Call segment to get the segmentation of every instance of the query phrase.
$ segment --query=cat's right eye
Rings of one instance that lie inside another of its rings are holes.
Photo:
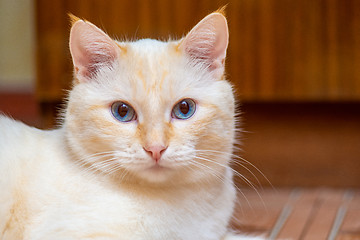
[[[129,122],[135,120],[136,120],[136,113],[134,109],[130,105],[120,101],[118,102],[114,102],[111,107],[111,111],[113,116],[118,120],[122,122]]]

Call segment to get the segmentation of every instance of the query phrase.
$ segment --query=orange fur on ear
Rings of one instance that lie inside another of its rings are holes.
[[[215,11],[213,12],[215,13],[219,13],[226,17],[226,9],[228,4],[225,5],[221,7]]]
[[[80,19],[80,18],[76,16],[71,13],[68,13],[68,15],[70,19],[71,26],[73,26],[75,22],[80,21],[86,21],[82,19]]]

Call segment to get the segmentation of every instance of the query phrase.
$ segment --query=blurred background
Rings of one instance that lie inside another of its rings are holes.
[[[227,4],[227,14],[230,31],[230,42],[227,61],[227,76],[234,85],[240,102],[243,133],[241,137],[243,143],[238,154],[252,163],[263,172],[274,186],[288,186],[311,187],[319,186],[338,187],[360,187],[360,1],[356,0],[191,0],[53,0],[0,0],[0,111],[33,126],[48,129],[55,127],[56,116],[65,95],[64,89],[70,89],[72,76],[72,65],[68,45],[70,25],[68,13],[87,19],[102,28],[112,37],[118,39],[158,38],[164,40],[181,37],[207,14]],[[268,182],[252,165],[246,165],[257,176],[261,186],[268,186]],[[256,183],[256,179],[246,169],[238,167],[239,171]]]

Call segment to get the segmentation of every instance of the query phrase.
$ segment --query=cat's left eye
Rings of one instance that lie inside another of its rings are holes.
[[[135,111],[130,105],[123,102],[114,102],[111,107],[111,111],[113,116],[118,120],[122,122],[129,122],[133,120],[136,120],[136,113]]]
[[[188,119],[194,114],[196,109],[196,105],[194,101],[191,99],[183,99],[175,105],[172,111],[172,116],[178,119],[184,120]]]

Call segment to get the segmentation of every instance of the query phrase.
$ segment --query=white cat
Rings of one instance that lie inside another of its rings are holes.
[[[186,37],[178,41],[163,42],[147,39],[131,42],[118,42],[113,40],[101,30],[92,24],[74,17],[70,37],[70,48],[75,69],[74,86],[69,95],[67,108],[65,112],[62,127],[56,130],[44,131],[33,128],[0,115],[0,235],[2,240],[15,239],[35,240],[110,239],[124,240],[151,239],[215,240],[224,239],[245,239],[229,232],[228,225],[233,209],[236,194],[229,165],[233,149],[235,131],[233,90],[224,77],[224,62],[228,41],[227,21],[221,12],[214,12],[206,17],[192,29]]]

